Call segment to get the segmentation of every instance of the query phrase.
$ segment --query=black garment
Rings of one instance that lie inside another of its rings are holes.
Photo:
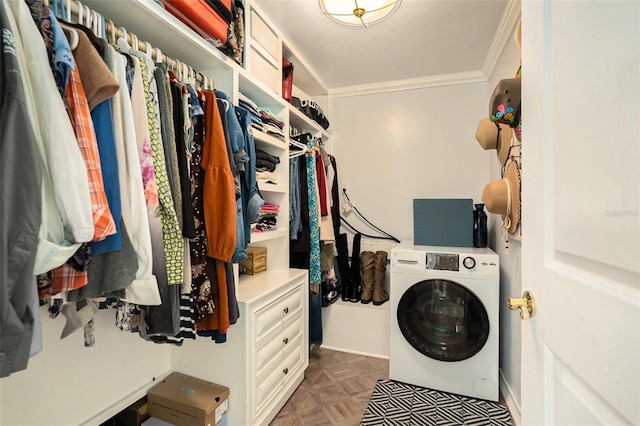
[[[309,268],[311,246],[310,235],[309,210],[308,196],[307,173],[306,165],[305,161],[297,161],[299,181],[298,185],[301,196],[300,197],[300,215],[301,231],[298,232],[296,240],[290,241],[290,259],[292,254],[303,253],[306,257],[306,266],[294,266],[292,263],[291,267],[303,267],[305,270]],[[298,157],[299,159],[303,157]]]
[[[333,224],[334,235],[337,236],[340,234],[340,216],[339,195],[338,172],[337,165],[335,157],[331,155],[328,155],[330,161],[334,171],[334,179],[331,191],[333,201],[333,205],[331,207],[332,220]]]
[[[262,159],[258,159],[257,157],[256,162],[256,169],[260,171],[265,171],[274,172],[276,168],[276,163],[274,163],[268,160]]]
[[[196,234],[193,206],[191,200],[191,184],[187,162],[186,149],[184,142],[184,121],[191,119],[183,115],[182,97],[182,86],[173,82],[171,86],[173,109],[173,114],[175,138],[176,150],[178,161],[180,184],[182,199],[183,227],[183,236],[187,238],[194,238]]]
[[[263,150],[256,148],[256,159],[265,160],[271,162],[275,164],[279,164],[281,160],[277,157],[270,154]]]
[[[235,278],[233,272],[233,263],[229,262],[225,263],[227,287],[228,305],[228,312],[230,324],[235,324],[239,317],[239,308],[235,291]]]

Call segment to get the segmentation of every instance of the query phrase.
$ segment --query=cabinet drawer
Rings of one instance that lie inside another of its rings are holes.
[[[280,398],[283,385],[288,382],[288,378],[294,376],[302,364],[304,357],[303,351],[305,350],[302,344],[303,339],[299,339],[291,350],[284,355],[281,362],[277,363],[275,367],[267,373],[263,379],[258,382],[255,389],[256,395],[256,415],[259,415],[260,410],[270,401],[274,398]]]
[[[280,94],[282,86],[282,79],[280,67],[267,60],[253,45],[251,45],[248,52],[249,56],[250,72],[252,75],[265,84],[271,89],[278,94]]]
[[[273,60],[280,63],[280,41],[278,36],[252,7],[251,12],[251,20],[250,18],[251,25],[250,34],[252,39],[264,48],[265,51],[270,54]]]
[[[268,305],[257,311],[255,318],[255,339],[257,343],[262,339],[275,327],[282,324],[282,322],[293,316],[302,306],[302,301],[300,288],[296,288]]]
[[[257,350],[256,357],[256,370],[258,379],[264,374],[264,368],[268,366],[271,362],[291,346],[301,334],[302,324],[302,318],[299,313],[296,318],[290,323],[284,326],[283,330],[272,337],[267,338],[263,345]]]

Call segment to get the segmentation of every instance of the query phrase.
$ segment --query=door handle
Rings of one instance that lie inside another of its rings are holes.
[[[523,294],[523,298],[514,298],[510,297],[507,301],[509,309],[513,310],[520,309],[520,313],[521,319],[530,319],[534,317],[536,313],[536,307],[535,300],[532,293],[526,289]]]

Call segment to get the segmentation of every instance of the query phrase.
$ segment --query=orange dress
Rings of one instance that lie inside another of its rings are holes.
[[[225,331],[229,326],[227,283],[224,262],[230,262],[236,247],[236,204],[234,182],[228,155],[223,126],[216,100],[215,93],[208,91],[204,91],[205,101],[205,119],[206,137],[202,154],[201,168],[205,171],[203,194],[203,209],[207,239],[207,256],[216,259],[217,281],[218,291],[214,298],[215,308],[214,315],[196,323],[198,329],[220,330]]]

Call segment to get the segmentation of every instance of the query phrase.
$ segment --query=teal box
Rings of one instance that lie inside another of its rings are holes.
[[[473,199],[413,199],[414,245],[420,245],[458,247],[473,247]]]

